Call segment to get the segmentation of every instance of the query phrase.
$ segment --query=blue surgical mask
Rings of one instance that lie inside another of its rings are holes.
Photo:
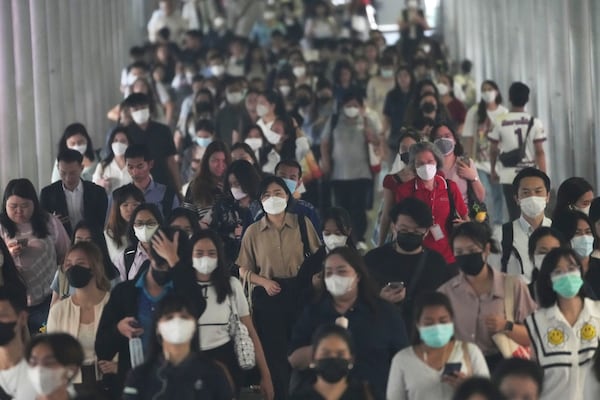
[[[207,138],[195,137],[194,140],[196,144],[202,147],[208,147],[209,144],[212,143],[212,138]]]
[[[580,290],[583,285],[583,281],[580,271],[574,271],[551,277],[552,287],[555,292],[562,297],[569,299],[574,297],[578,294]]]
[[[433,348],[440,348],[445,346],[451,339],[454,334],[454,327],[453,323],[445,323],[443,324],[438,324],[427,326],[418,327],[420,337],[427,346]]]
[[[294,193],[296,189],[297,185],[297,181],[289,179],[283,178],[283,180],[290,191],[292,193]]]
[[[575,236],[571,241],[571,246],[574,251],[581,257],[587,257],[591,254],[593,250],[594,238],[592,235],[583,235],[581,236]]]

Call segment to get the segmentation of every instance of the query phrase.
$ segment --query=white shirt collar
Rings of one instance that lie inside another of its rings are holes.
[[[80,179],[78,184],[73,191],[72,191],[65,187],[64,183],[62,184],[64,192],[72,192],[70,193],[82,192],[83,190],[82,180]]]
[[[518,220],[519,224],[524,232],[529,236],[534,230],[530,223],[522,216],[521,214]],[[550,226],[552,222],[551,221],[550,219],[544,216],[544,218],[540,226]]]

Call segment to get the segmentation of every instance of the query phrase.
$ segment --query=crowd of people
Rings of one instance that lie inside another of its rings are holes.
[[[397,400],[596,399],[600,394],[600,302],[600,200],[589,182],[577,176],[553,186],[547,173],[546,134],[542,122],[526,109],[531,90],[524,82],[511,83],[506,104],[500,87],[488,78],[477,87],[466,60],[459,66],[450,65],[441,42],[423,34],[429,29],[421,2],[408,0],[399,20],[400,41],[388,44],[382,32],[370,28],[373,4],[354,0],[340,7],[323,0],[289,1],[266,5],[262,14],[249,22],[243,9],[232,12],[222,2],[161,0],[148,25],[148,43],[132,47],[120,84],[123,101],[106,112],[113,125],[101,146],[95,147],[84,123],[75,122],[64,128],[48,185],[38,191],[27,177],[6,183],[0,215],[0,399],[235,399],[253,390],[265,399],[380,399]],[[371,236],[367,211],[378,210]]]

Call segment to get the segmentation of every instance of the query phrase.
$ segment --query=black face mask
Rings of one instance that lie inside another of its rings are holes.
[[[171,270],[170,268],[166,270],[158,270],[154,268],[151,268],[151,271],[152,277],[159,286],[163,286],[167,284],[171,279]]]
[[[5,346],[9,343],[15,338],[16,334],[15,329],[17,322],[0,322],[0,346]]]
[[[421,246],[423,241],[423,235],[418,234],[414,233],[398,233],[396,241],[399,247],[404,250],[410,252],[415,250]]]
[[[301,107],[305,107],[311,104],[311,98],[306,96],[302,96],[297,98],[297,105]]]
[[[93,276],[91,270],[79,265],[75,265],[66,271],[66,275],[70,285],[75,288],[82,288],[88,285]]]
[[[456,262],[459,268],[466,274],[471,276],[475,276],[479,274],[482,270],[484,266],[484,262],[482,256],[482,252],[476,252],[478,253],[464,254],[466,255],[455,256]]]
[[[347,376],[351,368],[348,360],[341,358],[324,358],[316,362],[315,370],[318,376],[322,377],[326,382],[331,383],[337,383],[342,379]]]
[[[408,164],[409,162],[409,152],[402,152],[404,153],[400,153],[400,158],[401,160],[404,164]]]
[[[432,102],[426,102],[422,104],[420,108],[423,113],[426,114],[432,113],[432,112],[436,111],[436,107],[434,103]]]

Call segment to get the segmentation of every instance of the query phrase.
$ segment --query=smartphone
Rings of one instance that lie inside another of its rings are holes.
[[[446,363],[442,374],[444,376],[448,375],[449,376],[455,375],[456,373],[460,372],[462,365],[461,363]]]
[[[141,328],[140,327],[140,325],[138,321],[130,321],[129,323],[130,327],[134,328],[135,329]]]
[[[28,238],[21,238],[23,239],[18,239],[16,240],[17,244],[21,246],[22,247],[27,247],[28,243]]]
[[[397,281],[395,282],[388,282],[386,286],[386,287],[390,288],[394,290],[399,290],[404,288],[405,287],[405,283],[401,281]]]

